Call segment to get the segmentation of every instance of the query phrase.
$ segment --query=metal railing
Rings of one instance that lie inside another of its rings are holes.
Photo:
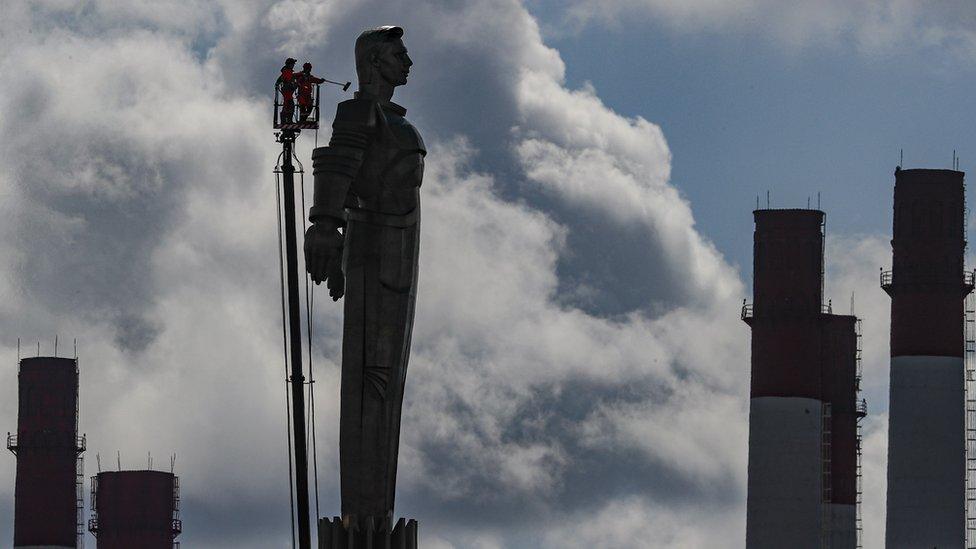
[[[320,116],[319,104],[320,90],[320,84],[314,84],[315,89],[313,101],[307,116],[303,118],[297,101],[297,97],[293,98],[290,115],[284,111],[284,100],[279,89],[275,87],[274,98],[273,127],[276,129],[318,129]]]
[[[744,302],[741,308],[740,317],[743,321],[748,321],[755,318],[755,305],[753,304]],[[829,301],[828,304],[824,304],[820,306],[820,313],[825,314],[832,314],[832,305]]]
[[[890,288],[893,283],[893,270],[882,270],[880,273],[880,286],[884,289]]]
[[[866,416],[868,412],[868,408],[867,406],[866,399],[862,398],[856,402],[856,413],[858,418],[862,418]]]
[[[7,449],[16,454],[17,450],[21,448],[21,443],[23,442],[24,447],[50,448],[55,447],[64,447],[64,445],[51,443],[49,438],[38,443],[38,440],[32,440],[32,437],[24,437],[27,439],[22,441],[18,434],[7,433]],[[86,435],[76,437],[74,448],[76,452],[81,453],[86,451],[87,446]]]
[[[881,270],[879,280],[881,288],[887,291],[893,286],[895,281],[893,274],[893,270]],[[976,271],[962,271],[962,282],[964,287],[972,289],[976,286]],[[932,282],[939,283],[939,280],[916,280],[919,282],[928,283]]]

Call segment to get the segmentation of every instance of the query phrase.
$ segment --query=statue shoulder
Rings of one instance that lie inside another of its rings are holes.
[[[361,98],[357,98],[344,101],[338,104],[333,126],[335,128],[370,130],[377,126],[378,104],[373,100]]]

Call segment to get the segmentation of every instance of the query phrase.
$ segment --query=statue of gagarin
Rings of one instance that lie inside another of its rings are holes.
[[[340,465],[343,521],[347,524],[372,516],[383,520],[393,514],[401,412],[414,316],[418,269],[420,205],[419,194],[424,170],[425,144],[416,129],[405,119],[406,109],[390,101],[396,86],[405,85],[412,63],[402,41],[403,29],[388,25],[363,32],[356,41],[355,54],[359,85],[355,98],[338,104],[330,145],[313,150],[314,198],[309,217],[312,224],[305,236],[306,267],[315,283],[325,282],[334,301],[345,295],[341,376]]]

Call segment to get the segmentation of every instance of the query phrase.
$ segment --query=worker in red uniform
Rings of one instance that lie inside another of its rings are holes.
[[[311,74],[312,64],[307,62],[304,63],[302,72],[295,74],[294,78],[298,91],[298,102],[300,114],[300,121],[305,121],[311,113],[313,105],[313,86],[325,82],[324,79],[316,77]]]
[[[289,123],[293,122],[294,112],[294,101],[293,94],[297,87],[295,82],[294,73],[294,66],[297,60],[293,58],[288,58],[281,69],[281,73],[276,81],[275,86],[277,90],[282,94],[283,101],[280,119],[280,123]]]

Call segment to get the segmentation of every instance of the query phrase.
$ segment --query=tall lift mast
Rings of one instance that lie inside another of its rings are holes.
[[[304,390],[305,380],[303,369],[300,294],[300,282],[298,270],[298,258],[295,185],[294,145],[301,131],[305,129],[318,131],[319,125],[319,84],[314,85],[314,99],[310,112],[296,118],[293,104],[288,109],[277,86],[275,90],[274,124],[276,139],[282,145],[281,162],[276,168],[276,175],[281,174],[282,206],[284,222],[283,228],[285,264],[283,282],[286,288],[286,298],[283,304],[288,337],[284,343],[286,360],[290,360],[289,382],[291,391],[295,484],[294,499],[297,510],[298,544],[300,549],[311,549],[311,536],[309,500],[308,463]],[[324,80],[330,83],[342,85],[344,92],[350,86]]]

